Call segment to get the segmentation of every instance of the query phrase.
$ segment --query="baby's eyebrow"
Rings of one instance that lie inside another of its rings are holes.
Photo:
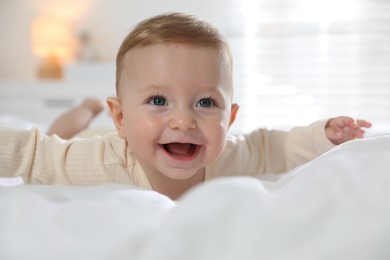
[[[170,88],[164,86],[153,84],[147,84],[146,87],[142,87],[138,89],[138,92],[143,93],[143,92],[158,91],[166,91]]]
[[[213,95],[224,98],[228,98],[229,96],[229,92],[225,90],[225,87],[217,87],[213,85],[206,85],[202,86],[194,86],[200,90],[197,94],[208,96],[209,95]],[[141,87],[136,91],[142,95],[143,94],[149,94],[151,93],[156,94],[161,93],[161,94],[165,93],[169,93],[173,91],[172,87],[156,84],[145,84],[145,85]]]

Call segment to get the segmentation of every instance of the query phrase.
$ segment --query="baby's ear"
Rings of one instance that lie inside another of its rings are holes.
[[[120,101],[115,97],[108,97],[106,100],[107,103],[109,107],[113,121],[117,130],[118,134],[121,138],[125,138],[125,134],[123,124],[123,118],[122,107]]]
[[[236,118],[237,113],[239,109],[239,105],[235,103],[233,104],[232,105],[231,110],[231,114],[229,122],[229,129],[230,127],[234,122]]]

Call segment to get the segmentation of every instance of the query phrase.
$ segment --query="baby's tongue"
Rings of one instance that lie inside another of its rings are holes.
[[[175,155],[183,156],[190,155],[192,151],[193,147],[193,145],[192,144],[184,143],[171,143],[164,145],[165,148],[170,154]]]

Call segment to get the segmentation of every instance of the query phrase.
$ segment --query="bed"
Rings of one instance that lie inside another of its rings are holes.
[[[365,139],[348,142],[273,181],[246,177],[220,178],[194,188],[178,201],[173,201],[159,193],[123,185],[106,185],[89,187],[24,185],[17,180],[1,180],[0,195],[0,259],[95,259],[179,260],[186,259],[246,259],[286,259],[290,260],[335,259],[379,259],[390,259],[390,171],[390,136],[383,135]]]

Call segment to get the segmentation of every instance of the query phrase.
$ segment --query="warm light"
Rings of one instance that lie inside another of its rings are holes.
[[[54,18],[42,17],[38,17],[33,21],[32,28],[32,33],[33,53],[40,57],[55,56],[62,59],[68,59],[71,53],[72,37],[70,29],[70,25],[64,21]]]
[[[32,47],[34,55],[42,58],[43,60],[39,67],[38,74],[39,78],[62,78],[62,63],[66,60],[70,60],[72,53],[72,37],[70,28],[70,24],[63,20],[57,18],[47,17],[37,17],[32,24]]]

